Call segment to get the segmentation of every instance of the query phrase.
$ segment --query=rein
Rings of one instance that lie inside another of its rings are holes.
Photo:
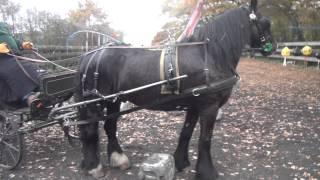
[[[26,70],[16,56],[15,58],[14,56],[16,63],[17,63],[19,67],[23,72],[34,84],[38,84],[36,80],[33,78],[31,76]]]
[[[161,49],[165,48],[169,46],[179,47],[184,46],[202,45],[209,43],[207,42],[209,41],[201,41],[197,42],[193,42],[179,43],[174,43],[166,45],[162,45],[150,46],[143,47],[127,46],[104,46],[97,49],[95,49],[84,54],[85,57],[87,55],[103,49],[147,49]]]
[[[34,51],[32,51],[34,54],[41,58],[42,59],[37,59],[31,58],[15,55],[16,54],[6,53],[6,54],[13,57],[17,60],[22,60],[34,62],[39,63],[48,63],[53,64],[53,65],[65,70],[71,71],[72,72],[76,72],[76,71],[65,67],[55,63],[44,57],[38,53]]]

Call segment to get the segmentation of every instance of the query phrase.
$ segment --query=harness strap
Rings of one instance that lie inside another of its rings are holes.
[[[206,43],[207,41],[207,43],[203,44],[204,48],[204,56],[205,60],[204,58],[205,62],[204,72],[205,76],[206,83],[209,87],[210,81],[209,74],[208,61],[208,42],[211,40],[207,39]]]
[[[95,56],[98,51],[94,51],[94,53],[89,60],[89,62],[88,62],[86,67],[85,72],[82,76],[82,80],[81,78],[82,84],[82,91],[84,95],[85,91],[85,83],[87,75],[88,70],[91,63]]]
[[[87,55],[103,49],[161,49],[165,48],[169,46],[176,46],[174,47],[186,46],[201,45],[206,44],[209,42],[207,41],[202,41],[200,42],[190,42],[182,43],[178,43],[167,45],[162,45],[141,47],[125,46],[105,46],[88,52],[84,55]]]
[[[192,96],[200,96],[200,95],[209,91],[215,93],[213,92],[218,92],[232,87],[240,78],[239,76],[233,76],[231,77],[221,81],[209,84],[209,86],[205,85],[200,86],[193,88],[188,89],[184,91],[179,95],[172,96],[159,100],[157,100],[147,105],[135,107],[130,109],[109,115],[105,118],[110,119],[111,119],[121,115],[127,114],[136,111],[153,107],[157,105],[159,105],[172,101]],[[198,95],[194,93],[198,93],[199,95]]]
[[[177,53],[178,51],[177,47],[173,46],[168,46],[168,47],[163,50],[162,50],[161,54],[160,63],[160,79],[163,80],[169,80],[175,77],[179,76],[178,57]],[[161,94],[179,94],[180,92],[179,87],[180,89],[180,82],[178,81],[168,81],[168,83],[162,85],[161,88]]]
[[[221,91],[225,89],[231,88],[240,78],[238,75],[233,75],[233,76],[223,80],[216,82],[211,83],[208,85],[202,85],[192,88],[186,90],[182,93],[189,94],[191,93],[194,96],[200,96],[200,95],[208,92],[213,93]]]
[[[105,50],[106,49],[102,49],[102,52],[101,50],[96,63],[96,68],[94,74],[94,89],[92,90],[97,90],[98,88],[98,83],[99,73],[99,69],[100,63],[102,58],[101,58]]]
[[[252,23],[256,26],[257,30],[259,35],[260,41],[262,44],[265,44],[266,39],[263,32],[261,31],[261,27],[259,23],[258,24],[258,20],[257,16],[253,10],[249,15],[250,21]]]
[[[83,84],[83,86],[83,96],[87,97],[85,96],[95,95],[99,97],[103,97],[103,96],[98,90],[99,71],[100,63],[102,58],[101,58],[105,50],[105,49],[100,48],[99,50],[102,50],[99,53],[99,55],[96,61],[95,71],[93,75],[94,84],[93,85],[93,89],[91,90],[85,89]],[[96,55],[98,51],[95,51],[93,55],[91,57],[86,67],[85,74],[83,76],[82,82],[85,83],[85,82],[89,67],[90,64]]]
[[[253,22],[255,25],[258,31],[259,36],[260,40],[261,43],[264,44],[266,40],[264,34],[265,33],[262,33],[260,25],[257,21],[258,20],[253,20]]]

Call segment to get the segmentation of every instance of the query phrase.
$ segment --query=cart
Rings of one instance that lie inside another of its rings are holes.
[[[30,133],[37,131],[43,128],[49,127],[59,123],[66,137],[69,141],[71,145],[75,145],[79,139],[78,135],[78,131],[76,127],[67,126],[68,122],[76,120],[77,112],[75,108],[69,108],[63,111],[59,111],[54,118],[48,120],[48,115],[53,108],[60,107],[72,103],[72,95],[74,87],[73,84],[75,73],[79,57],[63,61],[67,62],[69,67],[74,69],[64,70],[57,70],[53,66],[47,65],[41,67],[40,86],[40,98],[44,101],[45,107],[35,114],[31,112],[30,107],[23,107],[22,103],[6,104],[0,101],[0,168],[8,169],[10,170],[16,168],[21,161],[23,155],[24,145],[24,135]],[[70,63],[74,65],[72,67]]]
[[[24,140],[24,135],[30,133],[37,131],[44,128],[59,124],[69,142],[72,146],[79,145],[79,131],[77,126],[90,123],[85,121],[78,121],[78,107],[87,105],[93,103],[98,103],[101,101],[113,101],[118,98],[132,93],[175,81],[182,79],[187,78],[187,75],[179,76],[171,79],[159,81],[132,89],[104,96],[104,94],[94,99],[80,102],[74,102],[72,97],[74,89],[74,80],[76,73],[75,68],[61,71],[56,71],[53,66],[43,72],[40,78],[40,97],[46,106],[35,114],[31,110],[29,107],[22,107],[10,105],[2,103],[0,105],[0,167],[10,170],[17,168],[23,158]],[[163,103],[167,100],[164,101],[152,103],[142,107],[136,107],[114,114],[108,115],[107,118],[111,118],[115,116],[121,115]],[[73,62],[73,67],[77,67],[78,59],[74,59]]]

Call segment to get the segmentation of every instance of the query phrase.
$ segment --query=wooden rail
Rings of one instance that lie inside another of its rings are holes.
[[[295,61],[299,61],[308,62],[317,63],[317,68],[320,69],[320,41],[308,41],[304,42],[281,42],[277,43],[276,51],[271,55],[267,58],[284,60],[284,58],[281,54],[281,52],[284,47],[288,47],[291,51],[291,56],[287,57],[286,58],[287,61],[293,61],[295,64]],[[308,46],[312,47],[313,51],[313,52],[311,56],[303,56],[301,52],[301,50],[304,46]],[[256,54],[258,56],[262,56],[257,54]]]
[[[82,46],[69,46],[68,48],[65,46],[36,46],[35,49],[37,52],[46,58],[53,61],[66,59],[76,57],[81,55],[85,53],[86,51],[86,47]],[[32,52],[33,51],[25,50],[24,53],[25,56],[29,57],[36,58]],[[98,47],[94,46],[88,48],[90,50]]]
[[[269,58],[282,60],[284,59],[281,55],[281,51],[284,47],[288,47],[291,51],[292,56],[287,57],[286,60],[289,61],[299,61],[317,63],[317,68],[320,69],[320,59],[319,55],[320,53],[320,41],[311,41],[309,42],[281,42],[277,43],[277,47],[276,50],[273,55],[269,56]],[[36,46],[37,51],[43,56],[50,60],[54,61],[59,60],[57,61],[62,60],[79,56],[85,53],[86,51],[86,47],[84,46],[69,46],[67,49],[66,46]],[[300,52],[302,48],[307,45],[313,48],[313,52],[312,56],[303,56],[301,52]],[[33,56],[31,52],[26,51],[26,56]],[[90,50],[98,47],[95,46],[93,46],[88,48]],[[254,54],[257,56],[261,56],[261,54]]]

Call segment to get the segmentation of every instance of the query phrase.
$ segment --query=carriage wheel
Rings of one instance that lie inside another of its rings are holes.
[[[16,168],[19,164],[22,158],[23,146],[23,136],[22,134],[18,132],[19,125],[19,121],[18,118],[12,118],[12,119],[7,116],[7,113],[2,113],[1,111],[0,116],[0,167],[11,170],[12,169]]]

